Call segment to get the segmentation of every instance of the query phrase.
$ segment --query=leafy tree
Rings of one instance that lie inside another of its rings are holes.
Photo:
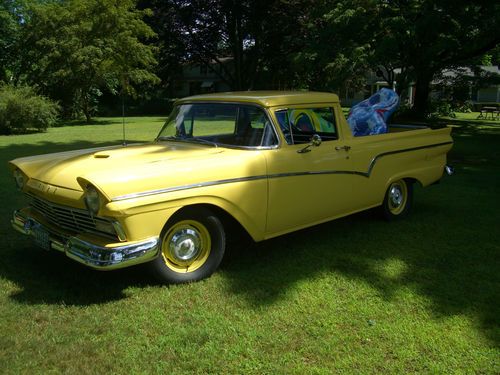
[[[19,1],[13,0],[3,0],[0,4],[0,81],[8,81],[10,78],[8,72],[15,60],[16,52],[16,47],[19,35],[19,25],[18,12],[22,9],[22,5]]]
[[[338,92],[350,89],[357,90],[364,86],[366,78],[366,72],[370,70],[369,59],[372,54],[373,44],[378,30],[374,27],[378,8],[375,0],[339,0],[334,2],[326,0],[314,1],[314,6],[307,7],[303,16],[304,34],[303,48],[296,56],[295,60],[298,79],[302,81],[304,86],[316,90],[333,90]]]
[[[297,50],[297,42],[300,28],[297,27],[301,9],[297,4],[312,3],[312,1],[299,1],[259,0],[255,1],[213,0],[205,1],[161,0],[142,2],[143,6],[151,6],[154,12],[152,24],[159,36],[161,65],[170,68],[160,73],[168,75],[180,71],[180,66],[186,62],[193,62],[205,66],[216,74],[234,90],[247,89],[278,85],[284,74],[288,71],[292,61],[292,53]]]
[[[363,86],[368,64],[368,58],[372,53],[373,30],[369,27],[375,23],[377,0],[336,1],[320,0],[284,0],[252,1],[214,0],[206,1],[158,0],[154,1],[142,1],[141,5],[153,8],[152,26],[159,35],[161,66],[169,67],[159,74],[166,79],[175,71],[178,75],[182,63],[193,62],[205,66],[216,74],[234,90],[265,88],[306,88],[318,90],[337,90],[347,88],[355,89]]]
[[[378,14],[380,36],[378,45],[374,46],[375,56],[378,63],[401,67],[403,71],[403,81],[415,81],[416,93],[414,107],[416,114],[423,115],[428,111],[428,102],[430,90],[430,85],[434,77],[443,69],[460,65],[474,57],[482,55],[491,50],[500,43],[500,35],[498,31],[498,25],[500,21],[500,4],[494,1],[484,0],[386,0],[380,2]]]
[[[159,78],[150,71],[156,63],[153,46],[144,44],[146,40],[155,37],[154,31],[141,19],[150,12],[146,10],[140,11],[136,9],[134,0],[65,0],[54,2],[41,2],[30,6],[27,16],[28,21],[23,26],[23,30],[21,63],[17,75],[18,79],[38,85],[42,92],[60,101],[67,115],[73,110],[82,111],[89,122],[98,97],[104,88],[114,93],[135,94],[135,86],[158,83]]]
[[[416,84],[415,112],[422,115],[426,113],[431,82],[443,69],[462,65],[473,57],[480,56],[494,48],[500,41],[497,26],[500,20],[500,7],[497,3],[484,0],[464,1],[434,0],[341,0],[333,1],[318,1],[305,12],[305,35],[304,48],[297,56],[297,70],[308,88],[341,90],[345,88],[361,88],[368,70],[375,70],[392,85],[397,78],[399,93],[411,83]],[[393,72],[395,68],[401,68],[398,78]],[[492,51],[492,56],[498,55]]]

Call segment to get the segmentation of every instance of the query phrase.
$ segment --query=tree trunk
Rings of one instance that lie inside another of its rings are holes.
[[[90,124],[92,119],[91,116],[91,114],[87,111],[86,110],[84,114],[85,116],[87,125],[88,124]]]
[[[86,119],[86,123],[89,124],[91,123],[91,113],[89,101],[89,95],[84,95],[83,98],[83,103],[82,110],[84,114]]]
[[[429,102],[430,88],[430,84],[432,80],[433,74],[425,72],[423,73],[417,73],[415,85],[415,99],[413,107],[414,116],[421,119],[425,118],[429,111]]]
[[[232,46],[234,73],[234,80],[232,89],[238,91],[244,89],[242,80],[243,60],[243,47],[242,24],[241,26],[242,18],[242,12],[241,5],[237,1],[233,5],[232,12],[228,20],[228,27],[230,34],[229,38]]]

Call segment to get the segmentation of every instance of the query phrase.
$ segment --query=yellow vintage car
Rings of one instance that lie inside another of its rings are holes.
[[[19,232],[31,236],[36,244],[44,249],[60,251],[73,259],[98,270],[109,270],[149,262],[151,269],[163,282],[172,283],[195,281],[209,276],[216,270],[224,255],[228,228],[235,223],[247,232],[254,241],[260,241],[377,206],[388,220],[404,217],[411,209],[413,184],[430,185],[440,180],[446,167],[446,154],[453,145],[449,128],[434,130],[424,126],[391,125],[387,134],[353,137],[335,94],[310,92],[240,92],[193,96],[177,101],[172,113],[156,139],[152,143],[81,150],[21,158],[10,162],[17,188],[29,197],[29,206],[14,212],[12,224]]]

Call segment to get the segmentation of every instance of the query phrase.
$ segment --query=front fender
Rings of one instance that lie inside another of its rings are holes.
[[[153,235],[158,235],[170,217],[184,207],[196,205],[210,205],[220,208],[239,222],[255,241],[264,240],[267,216],[267,178],[262,180],[239,182],[223,185],[219,185],[170,193],[161,194],[107,203],[102,212],[103,216],[109,216],[118,217],[125,227],[127,232],[134,236],[138,236],[142,238]]]

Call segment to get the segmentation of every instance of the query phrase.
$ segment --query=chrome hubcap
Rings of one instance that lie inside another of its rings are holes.
[[[400,187],[398,186],[394,186],[390,189],[389,193],[389,197],[390,201],[392,207],[396,208],[400,206],[403,202],[403,195]]]
[[[201,242],[202,244],[200,233],[193,229],[189,228],[185,228],[176,232],[171,238],[169,245],[169,252],[173,259],[179,264],[188,264],[192,262],[199,254],[201,249]]]

